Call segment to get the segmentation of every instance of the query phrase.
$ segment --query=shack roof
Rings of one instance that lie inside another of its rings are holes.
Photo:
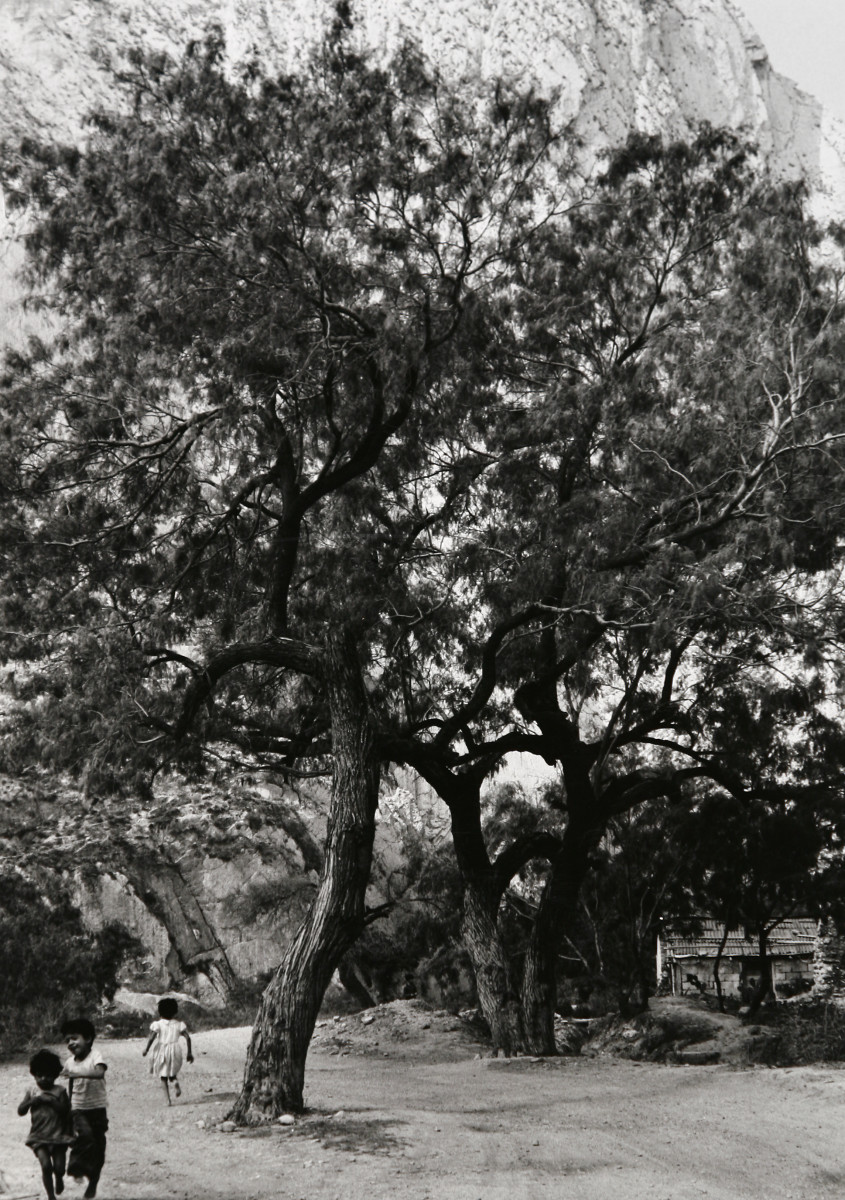
[[[659,934],[666,956],[676,958],[715,958],[724,933],[724,924],[708,918],[702,918],[696,924],[696,932],[692,934],[676,932],[668,922]],[[813,955],[817,933],[817,921],[811,918],[788,918],[776,927],[769,936],[768,943],[769,954],[778,957],[795,957]],[[724,957],[756,957],[760,952],[756,941],[743,936],[741,931],[729,933],[723,952]]]

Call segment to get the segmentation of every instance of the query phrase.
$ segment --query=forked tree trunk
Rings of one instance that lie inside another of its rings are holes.
[[[302,1112],[304,1073],[307,1051],[324,993],[343,954],[352,946],[364,927],[365,895],[370,875],[378,794],[379,766],[359,662],[351,637],[337,633],[327,639],[326,682],[331,708],[333,757],[333,781],[324,866],[315,902],[296,934],[280,966],[263,995],[247,1055],[243,1087],[230,1116],[240,1123],[255,1124],[286,1112]]]

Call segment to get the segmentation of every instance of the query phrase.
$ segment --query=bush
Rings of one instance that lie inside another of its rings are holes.
[[[29,1049],[37,1043],[56,1041],[63,1019],[69,1015],[92,1014],[104,999],[111,999],[117,987],[117,973],[126,956],[142,951],[140,943],[121,924],[110,924],[94,934],[86,929],[62,882],[52,875],[30,877],[9,869],[0,871],[0,944],[4,949],[4,968],[0,976],[0,1058]]]
[[[845,1059],[845,1009],[841,1005],[808,1002],[778,1006],[768,1023],[775,1026],[780,1034],[779,1065],[787,1066],[823,1062],[840,1061]]]

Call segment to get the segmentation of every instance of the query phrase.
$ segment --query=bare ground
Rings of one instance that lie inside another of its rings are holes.
[[[291,1127],[273,1126],[252,1131],[220,1132],[219,1125],[239,1086],[248,1029],[202,1032],[195,1037],[196,1064],[184,1068],[182,1100],[167,1109],[140,1053],[144,1039],[100,1041],[109,1063],[110,1142],[100,1194],[104,1200],[446,1200],[693,1200],[822,1200],[845,1195],[845,1070],[825,1067],[783,1069],[672,1065],[624,1060],[609,1055],[551,1060],[482,1058],[467,1028],[453,1017],[404,1003],[325,1023],[318,1028],[308,1062],[306,1097],[308,1112]],[[14,1114],[29,1079],[23,1062],[0,1067],[0,1101],[7,1116],[0,1131],[0,1197],[39,1196],[38,1163],[24,1144],[28,1121]],[[76,1200],[82,1190],[71,1184],[66,1195]]]

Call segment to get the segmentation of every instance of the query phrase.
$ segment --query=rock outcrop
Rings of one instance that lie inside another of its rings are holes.
[[[0,873],[19,872],[36,879],[43,870],[62,877],[85,925],[94,932],[117,922],[139,939],[144,953],[124,966],[121,984],[146,993],[182,988],[212,1008],[237,999],[242,983],[263,979],[276,969],[314,894],[321,867],[329,794],[319,782],[311,781],[307,793],[259,777],[230,780],[185,781],[173,776],[157,781],[152,800],[122,798],[87,800],[72,783],[44,775],[15,781],[0,774]],[[399,771],[394,792],[383,795],[368,902],[373,908],[402,895],[410,885],[404,848],[408,832],[426,826],[429,839],[447,838],[447,824],[424,787],[415,795],[413,778]]]
[[[511,77],[559,95],[559,114],[582,140],[584,169],[590,169],[601,149],[622,142],[631,129],[682,137],[703,121],[744,131],[779,173],[810,180],[821,216],[845,214],[845,125],[792,82],[773,70],[760,39],[731,0],[509,0],[350,0],[357,40],[385,55],[405,38],[414,38],[449,74]],[[212,23],[222,25],[233,60],[256,51],[269,66],[290,67],[316,43],[336,12],[333,0],[0,0],[0,142],[32,134],[74,141],[84,136],[84,117],[93,107],[116,104],[113,70],[128,47],[141,44],[176,55]],[[0,199],[0,326],[9,341],[21,341],[28,328],[21,314],[14,277],[20,258],[14,226],[4,219]]]
[[[16,870],[37,878],[40,871],[54,872],[64,879],[87,927],[95,931],[116,921],[141,940],[145,953],[127,966],[122,982],[145,990],[160,991],[183,986],[208,1004],[226,1004],[237,991],[240,981],[259,978],[274,970],[312,895],[321,859],[319,847],[325,831],[325,796],[315,789],[307,798],[281,787],[258,785],[189,784],[171,780],[150,803],[102,799],[93,807],[70,783],[48,779],[15,782],[0,777],[0,871]]]
[[[560,93],[560,109],[589,149],[620,142],[631,128],[682,135],[703,120],[748,131],[784,172],[804,174],[836,200],[845,197],[844,128],[815,100],[772,69],[762,42],[731,0],[509,0],[352,0],[350,7],[357,39],[383,54],[411,36],[449,73],[517,78]],[[114,88],[108,65],[116,63],[127,46],[140,43],[175,54],[214,21],[224,28],[233,59],[256,52],[269,64],[290,67],[315,43],[335,13],[333,0],[6,0],[0,6],[0,84],[4,93],[0,134],[13,137],[33,132],[78,138],[85,113],[95,105],[114,103]]]

